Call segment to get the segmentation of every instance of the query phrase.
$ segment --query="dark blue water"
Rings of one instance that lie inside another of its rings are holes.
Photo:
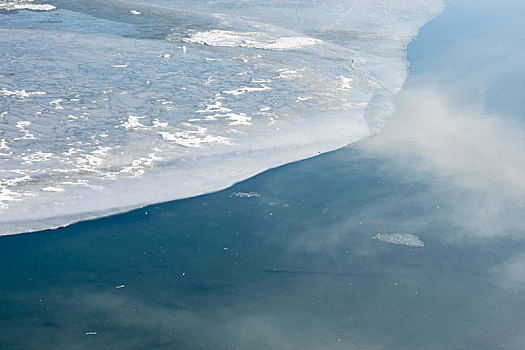
[[[477,61],[454,68],[446,64],[460,41],[469,37],[465,22],[480,21],[487,32],[504,30],[485,17],[475,17],[451,4],[441,17],[428,24],[408,50],[413,74],[398,102],[398,110],[383,133],[350,147],[268,171],[222,192],[143,208],[126,214],[81,223],[57,230],[0,238],[0,349],[492,349],[522,349],[525,342],[525,249],[523,226],[523,151],[519,121],[523,116],[516,104],[500,110],[501,99],[513,104],[514,98],[500,91],[501,98],[490,97],[485,91],[495,91],[492,83],[477,80],[485,62]],[[415,234],[425,243],[423,247],[390,244],[371,237],[395,232]],[[523,66],[507,64],[506,69],[493,71],[494,81],[504,81],[504,71],[517,76]],[[506,8],[509,35],[519,16],[510,3]],[[464,53],[473,57],[485,46],[477,45]],[[500,39],[496,35],[486,37],[487,46]],[[415,135],[399,133],[412,124]],[[426,112],[444,123],[423,119]],[[235,196],[238,192],[259,194],[251,197]],[[518,78],[512,85],[524,92]],[[454,28],[456,35],[441,35]],[[492,122],[505,128],[490,128]],[[415,119],[427,121],[419,127]],[[501,130],[517,131],[500,135]]]

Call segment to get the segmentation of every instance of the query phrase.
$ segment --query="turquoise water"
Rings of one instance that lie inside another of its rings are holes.
[[[145,207],[128,213],[75,224],[65,228],[0,238],[0,347],[8,349],[157,349],[522,349],[525,339],[525,277],[524,206],[523,113],[513,96],[495,88],[510,74],[518,76],[524,66],[512,57],[505,61],[502,46],[521,56],[523,46],[513,33],[504,41],[499,33],[520,27],[520,5],[511,2],[499,9],[509,27],[494,22],[492,7],[482,3],[475,22],[488,33],[479,44],[469,46],[477,32],[463,31],[466,21],[474,21],[465,7],[450,3],[444,13],[424,27],[419,36],[408,48],[412,75],[395,102],[397,111],[380,134],[339,150],[270,170],[217,193]],[[424,245],[393,244],[375,238],[394,233],[415,234]],[[451,58],[464,56],[481,58],[455,67]],[[482,56],[488,46],[499,44],[494,56]],[[511,86],[524,91],[516,77]],[[514,105],[501,109],[502,99]]]

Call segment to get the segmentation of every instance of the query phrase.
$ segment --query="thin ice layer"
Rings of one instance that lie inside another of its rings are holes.
[[[210,16],[209,20],[186,14],[184,27],[166,28],[166,36],[148,40],[66,32],[11,29],[1,30],[2,64],[6,69],[0,89],[0,121],[4,126],[0,132],[0,220],[3,234],[55,227],[83,219],[109,214],[152,203],[186,197],[221,189],[266,169],[340,147],[369,135],[382,126],[384,115],[390,112],[393,95],[400,87],[406,73],[404,50],[392,50],[397,44],[387,47],[376,55],[369,54],[370,39],[353,38],[352,47],[337,42],[342,34],[310,36],[272,25],[229,16]],[[194,40],[201,33],[211,33],[215,31],[241,37],[241,41],[217,47]],[[156,16],[153,10],[133,6],[141,15],[130,16],[147,22]],[[76,21],[68,12],[59,12],[64,21]],[[290,45],[293,41],[310,45]]]

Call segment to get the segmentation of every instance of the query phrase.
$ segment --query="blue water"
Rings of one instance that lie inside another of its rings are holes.
[[[510,30],[521,27],[520,4],[509,2],[497,12],[505,15],[505,27],[493,22],[489,4],[477,4],[484,14],[474,21],[488,33],[483,42],[458,51],[452,49],[472,39],[464,24],[472,21],[471,13],[457,4],[449,4],[443,14],[425,26],[408,50],[411,76],[395,101],[396,109],[381,133],[341,149],[267,171],[220,192],[146,207],[111,217],[88,221],[55,230],[0,238],[0,348],[103,349],[127,348],[154,349],[522,349],[525,339],[525,278],[524,204],[523,113],[516,105],[500,109],[501,100],[514,101],[506,92],[495,89],[493,82],[504,82],[507,74],[523,72],[523,63],[497,60],[491,64],[480,58],[467,65],[446,64],[462,57],[481,57],[488,47],[498,44],[520,54],[523,50]],[[425,245],[396,244],[378,239],[397,233],[415,236]],[[490,66],[490,80],[480,79]],[[500,33],[507,32],[509,41],[502,41]],[[440,34],[456,31],[445,40]],[[516,78],[515,88],[524,92]]]

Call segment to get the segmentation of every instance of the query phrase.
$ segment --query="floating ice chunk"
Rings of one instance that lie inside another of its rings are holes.
[[[257,192],[235,192],[231,194],[236,197],[243,198],[261,197],[261,195]]]
[[[385,242],[389,243],[409,246],[418,247],[424,247],[424,242],[420,240],[418,236],[413,234],[403,233],[393,233],[391,234],[378,234],[372,237],[372,239],[376,239]]]
[[[240,32],[220,30],[210,30],[212,31],[200,32],[192,34],[189,37],[182,40],[189,43],[203,44],[210,46],[233,47],[240,47],[282,51],[283,50],[298,49],[319,44],[321,40],[313,38],[296,36],[288,37],[275,37],[269,34],[258,32]]]

